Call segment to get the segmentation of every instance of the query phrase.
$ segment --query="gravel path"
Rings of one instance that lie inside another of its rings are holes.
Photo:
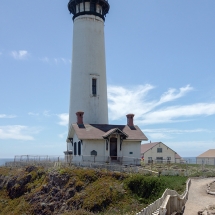
[[[207,186],[207,184],[214,181],[215,179],[215,178],[208,178],[204,179],[191,179],[191,185],[189,193],[188,200],[185,206],[185,210],[183,215],[198,215],[198,211],[202,210],[203,209],[209,205],[215,204],[215,196],[207,194],[206,190]]]

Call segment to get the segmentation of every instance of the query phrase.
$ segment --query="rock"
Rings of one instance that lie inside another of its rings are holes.
[[[52,186],[55,186],[61,188],[67,183],[70,177],[68,174],[61,174],[63,175],[55,174],[50,174],[49,177],[50,183],[51,181]]]
[[[4,188],[7,184],[9,180],[9,176],[6,176],[0,175],[0,190]]]
[[[38,168],[34,166],[28,166],[25,171],[29,173],[33,171],[36,171]]]
[[[65,196],[68,198],[66,199],[72,198],[75,194],[76,193],[75,189],[71,188],[67,190],[65,194]]]
[[[24,194],[27,190],[28,189],[24,186],[28,183],[29,183],[32,177],[29,173],[28,175],[23,177],[24,178],[17,179],[19,178],[15,177],[8,181],[7,186],[7,190],[9,194],[10,198],[15,199],[13,198],[17,198]]]

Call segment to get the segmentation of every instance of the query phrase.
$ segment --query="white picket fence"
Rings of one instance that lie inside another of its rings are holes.
[[[181,212],[183,209],[188,198],[189,188],[191,184],[191,180],[189,178],[188,181],[186,183],[186,189],[182,195],[180,195],[174,190],[166,189],[161,198],[157,199],[156,201],[149,205],[141,211],[135,215],[153,215],[157,214],[162,215],[170,215],[174,212]]]

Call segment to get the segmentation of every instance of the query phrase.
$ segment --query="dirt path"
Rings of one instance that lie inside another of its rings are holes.
[[[214,181],[215,179],[215,178],[208,178],[204,179],[191,179],[191,185],[187,203],[186,202],[184,214],[182,215],[198,215],[198,211],[202,210],[203,209],[209,205],[215,204],[215,197],[214,195],[210,195],[206,193],[207,184]]]

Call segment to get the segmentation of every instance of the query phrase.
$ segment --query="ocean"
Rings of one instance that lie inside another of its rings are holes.
[[[184,160],[189,164],[196,164],[196,157],[183,157],[182,159]]]
[[[0,166],[4,166],[5,165],[5,161],[6,162],[14,161],[14,158],[0,158]]]

